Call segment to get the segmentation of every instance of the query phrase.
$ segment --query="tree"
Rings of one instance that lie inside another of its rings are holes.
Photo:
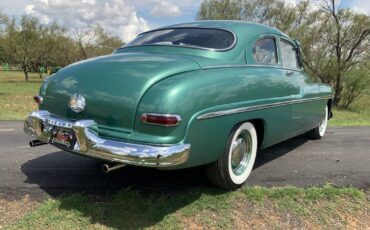
[[[108,54],[114,50],[120,47],[123,43],[120,38],[108,35],[100,24],[91,25],[86,27],[76,27],[74,31],[74,38],[79,48],[80,54],[80,59],[84,59],[96,56]]]
[[[95,45],[96,50],[97,48],[97,54],[100,55],[104,55],[109,54],[116,49],[120,47],[124,44],[122,40],[119,37],[115,36],[110,36],[104,31],[102,27],[100,27],[97,39]]]
[[[207,20],[240,20],[241,18],[242,6],[241,1],[227,0],[220,1],[210,0],[203,0],[200,7],[200,11],[198,13],[197,17],[198,19]]]
[[[79,49],[79,48],[75,41],[71,38],[67,36],[58,36],[55,41],[56,45],[52,53],[53,55],[50,56],[49,61],[48,63],[44,63],[52,66],[66,66],[77,61],[81,60]]]
[[[324,82],[333,84],[335,90],[334,101],[334,105],[339,105],[342,98],[343,86],[343,76],[351,69],[369,59],[369,54],[370,42],[369,38],[370,32],[370,18],[365,15],[356,14],[348,9],[338,9],[335,0],[327,0],[321,10],[313,13],[315,20],[310,29],[306,30],[305,39],[310,36],[321,37],[318,43],[311,40],[310,47],[305,47],[306,52],[305,65],[318,77]],[[318,51],[318,56],[313,51]],[[306,25],[305,29],[310,26]]]
[[[50,25],[42,25],[37,18],[23,15],[18,26],[16,19],[13,19],[7,22],[4,35],[0,44],[0,46],[9,61],[20,65],[25,77],[25,81],[29,80],[28,72],[33,71],[38,72],[39,65],[46,64],[51,64],[50,62],[56,59],[55,56],[60,54],[56,52],[60,39],[65,38],[65,29],[54,23]]]
[[[8,22],[9,18],[8,20],[8,16],[6,16],[0,9],[0,26],[1,30],[0,30],[1,32],[3,28],[1,27],[4,25]]]
[[[78,46],[80,53],[81,59],[86,59],[93,56],[89,55],[91,51],[92,46],[93,48],[93,44],[97,36],[97,33],[94,26],[88,26],[86,27],[76,27],[74,30],[74,39],[76,42]]]
[[[342,93],[344,89],[343,81],[343,77],[350,69],[360,65],[366,60],[369,60],[370,46],[369,38],[370,30],[370,18],[366,15],[357,14],[350,10],[338,8],[335,0],[324,0],[323,5],[319,8],[312,8],[308,1],[301,1],[295,6],[288,6],[283,1],[267,0],[203,0],[198,15],[198,19],[234,19],[260,23],[272,26],[278,28],[292,37],[301,41],[304,58],[305,67],[311,75],[317,78],[321,81],[332,85],[335,89],[334,104],[337,106],[342,98]],[[225,12],[232,12],[229,16],[225,17]]]
[[[3,43],[3,38],[4,28],[8,20],[7,16],[5,15],[0,11],[0,44]],[[5,61],[6,61],[6,58],[5,53],[2,47],[0,45],[0,64]]]
[[[5,27],[0,27],[5,29],[2,35],[0,33],[0,56],[1,60],[7,60],[11,63],[20,65],[25,77],[25,81],[29,81],[28,72],[31,71],[39,72],[39,66],[65,66],[71,63],[84,59],[92,57],[111,53],[114,49],[119,48],[123,43],[118,37],[110,36],[106,33],[102,27],[98,24],[84,28],[75,29],[75,40],[67,35],[67,30],[56,23],[52,23],[48,25],[41,24],[38,19],[30,16],[22,16],[19,22],[14,18],[10,20],[0,14],[0,19],[4,18],[1,22],[5,22]]]
[[[341,107],[348,109],[351,104],[358,98],[369,90],[370,90],[370,66],[369,64],[366,66],[362,66],[357,68],[353,68],[346,73],[343,77],[344,90],[343,91],[343,98],[341,101]]]
[[[239,20],[269,25],[276,27],[283,31],[291,31],[295,29],[296,24],[298,24],[306,14],[308,10],[308,2],[303,1],[298,4],[297,7],[287,7],[283,1],[269,0],[203,0],[196,19],[203,20]]]
[[[16,21],[14,18],[7,24],[4,37],[1,44],[3,49],[7,56],[12,62],[19,63],[27,81],[29,80],[28,73],[32,66],[33,61],[39,56],[40,48],[40,38],[42,33],[44,33],[44,27],[40,25],[39,21],[35,18],[27,16],[22,16],[20,26],[16,25]]]
[[[7,20],[8,22],[8,18],[5,14],[4,15],[0,9],[0,27],[5,24],[6,24]]]
[[[33,19],[23,16],[21,20],[21,26],[18,30],[15,19],[11,20],[8,24],[6,28],[5,35],[2,44],[2,48],[10,60],[19,63],[25,75],[25,80],[28,81],[28,71],[30,63],[30,59],[35,55],[35,48],[37,45],[38,20]]]
[[[35,56],[29,60],[33,71],[39,72],[39,67],[44,64],[49,65],[47,64],[53,65],[57,65],[59,64],[52,61],[55,60],[55,56],[59,56],[60,55],[57,51],[58,44],[60,39],[61,38],[65,37],[65,29],[60,26],[56,23],[53,23],[49,26],[44,26],[44,28],[39,30],[38,38],[37,47],[35,47]],[[42,77],[42,73],[40,73],[40,78]]]

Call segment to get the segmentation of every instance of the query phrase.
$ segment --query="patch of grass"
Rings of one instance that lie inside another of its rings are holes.
[[[327,199],[329,200],[334,199],[340,196],[349,196],[361,200],[365,199],[364,193],[357,189],[352,187],[339,188],[329,185],[325,185],[321,187],[300,188],[289,186],[281,188],[266,188],[262,187],[244,188],[243,191],[247,198],[251,201],[263,201],[264,199],[279,200],[283,198],[288,197],[292,199],[297,199],[302,196],[304,199],[313,201],[323,199]]]
[[[333,119],[330,120],[329,125],[330,126],[370,126],[370,94],[366,94],[368,95],[363,95],[360,97],[352,104],[351,105],[349,109],[343,109],[339,108],[334,110],[333,112],[334,114]]]
[[[370,126],[370,108],[369,110],[369,111],[365,110],[361,111],[361,112],[353,110],[335,109],[333,112],[334,116],[333,117],[329,122],[329,126]],[[369,106],[370,107],[370,103]]]
[[[322,187],[300,188],[293,187],[275,188],[270,189],[264,188],[252,188],[254,189],[247,188],[243,191],[249,201],[254,202],[262,206],[267,204],[272,205],[278,210],[288,212],[295,215],[309,217],[322,221],[322,224],[326,224],[331,221],[334,216],[338,216],[340,210],[349,213],[354,213],[366,205],[366,194],[357,189],[352,187],[344,188],[338,188],[328,185]]]
[[[30,82],[25,82],[24,79],[23,73],[19,72],[11,72],[0,71],[0,120],[21,120],[25,118],[29,112],[37,109],[37,105],[33,100],[33,96],[37,94],[40,86],[43,79],[40,79],[38,74],[32,73],[29,74],[30,78]]]
[[[0,192],[0,228],[1,230],[4,225],[9,224],[23,217],[24,215],[33,210],[37,207],[38,203],[30,198],[28,195],[26,195],[17,199],[10,199],[12,200],[6,199]]]
[[[192,220],[192,223],[197,225],[204,226],[211,226],[216,227],[221,229],[223,228],[232,229],[232,211],[234,207],[234,202],[236,198],[241,195],[237,192],[225,192],[221,190],[217,189],[203,189],[195,191],[195,199],[191,204],[184,207],[180,210],[180,214],[186,219]],[[189,223],[184,222],[181,224],[186,228],[190,228],[195,226],[184,226]],[[182,196],[186,197],[186,194],[182,194]]]
[[[290,228],[309,229],[313,227],[343,228],[349,226],[356,226],[362,228],[370,227],[370,223],[366,215],[369,210],[369,201],[364,192],[355,188],[339,188],[327,185],[322,187],[303,188],[289,187],[272,188],[248,187],[229,192],[211,188],[197,188],[187,193],[181,193],[170,195],[150,195],[144,196],[133,190],[125,189],[119,192],[111,198],[101,199],[78,194],[56,199],[51,199],[44,202],[36,210],[29,213],[19,221],[5,228],[10,229],[143,229],[175,229],[184,228],[188,229],[211,228],[229,229],[236,228]]]

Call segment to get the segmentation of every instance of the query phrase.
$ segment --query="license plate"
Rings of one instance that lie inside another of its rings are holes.
[[[50,139],[50,143],[57,146],[58,147],[69,149],[73,149],[74,146],[76,142],[76,138],[74,132],[72,131],[74,130],[56,127],[53,130],[52,128]]]

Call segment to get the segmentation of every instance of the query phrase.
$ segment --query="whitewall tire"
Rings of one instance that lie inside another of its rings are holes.
[[[313,129],[306,133],[307,137],[311,139],[320,139],[325,135],[327,127],[328,122],[329,112],[328,106],[326,106],[325,109],[325,114],[323,119],[317,127]]]
[[[234,129],[231,133],[224,153],[220,159],[207,167],[207,175],[212,183],[219,187],[227,189],[234,189],[238,188],[244,184],[249,176],[253,168],[256,157],[258,142],[256,129],[251,122],[245,122]]]

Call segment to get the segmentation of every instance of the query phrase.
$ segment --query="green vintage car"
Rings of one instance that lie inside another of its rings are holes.
[[[210,180],[219,187],[230,189],[238,188],[246,181],[252,170],[257,151],[306,132],[311,138],[318,139],[324,135],[331,110],[333,92],[329,86],[313,82],[303,70],[299,43],[278,30],[264,25],[231,21],[199,21],[160,28],[140,34],[137,38],[120,48],[110,55],[85,60],[66,67],[45,80],[35,100],[39,105],[39,110],[31,113],[26,120],[24,128],[26,133],[38,139],[29,143],[33,146],[49,143],[66,151],[104,160],[110,163],[103,166],[106,172],[128,165],[159,168],[169,170],[186,168],[204,165]]]

